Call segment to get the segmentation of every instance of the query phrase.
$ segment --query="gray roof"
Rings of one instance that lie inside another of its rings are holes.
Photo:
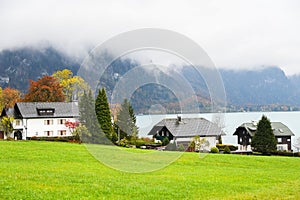
[[[14,113],[14,117],[17,118],[21,117],[22,118],[47,118],[68,117],[78,117],[79,115],[78,102],[19,102],[14,106],[14,110],[13,111],[9,111],[9,113]],[[38,115],[37,109],[55,109],[55,111],[53,115],[47,115],[41,116],[43,115]]]
[[[166,127],[174,137],[184,137],[205,136],[212,136],[225,135],[225,133],[215,124],[203,118],[183,118],[179,123],[177,119],[177,118],[169,118],[165,119],[164,119],[155,125],[148,134],[149,135],[154,135],[164,127]]]
[[[285,125],[283,123],[279,122],[271,122],[271,126],[273,130],[274,135],[277,136],[294,136],[293,132]],[[244,123],[238,127],[244,127],[251,136],[253,137],[257,129],[257,123]]]

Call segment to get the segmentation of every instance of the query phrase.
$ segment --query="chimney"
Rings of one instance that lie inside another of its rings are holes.
[[[181,122],[182,118],[181,120],[181,116],[177,116],[177,122]]]

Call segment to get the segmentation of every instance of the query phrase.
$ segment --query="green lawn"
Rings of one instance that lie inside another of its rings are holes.
[[[0,199],[300,199],[300,158],[284,157],[268,157],[210,154],[200,159],[198,153],[185,153],[176,161],[161,170],[147,173],[128,173],[106,167],[92,156],[84,145],[67,143],[22,141],[0,141]],[[109,153],[107,146],[98,146],[99,149],[106,149],[105,154]],[[138,150],[134,153],[145,154],[144,151]],[[161,152],[167,155],[171,152]]]

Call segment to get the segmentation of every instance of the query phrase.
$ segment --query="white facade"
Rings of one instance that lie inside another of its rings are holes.
[[[21,140],[25,140],[34,137],[63,137],[72,136],[72,130],[66,126],[66,122],[78,122],[79,115],[78,102],[17,102],[13,108],[8,109],[4,109],[0,117],[9,116],[14,118],[13,124],[13,132],[10,137]]]
[[[40,118],[36,119],[15,119],[13,123],[14,131],[20,130],[22,134],[22,139],[25,140],[29,137],[57,137],[72,136],[71,130],[67,127],[65,126],[65,122],[68,121],[72,122],[76,122],[78,120],[75,118]],[[13,138],[16,136],[12,132],[11,137]]]
[[[241,151],[252,151],[251,145],[243,146],[245,145],[238,145],[238,150]],[[288,144],[277,144],[277,150],[280,151],[288,151]]]
[[[210,150],[211,148],[216,146],[217,142],[216,137],[214,136],[208,136],[204,137],[200,137],[200,140],[205,139],[207,145],[205,146],[206,148],[204,149]],[[181,138],[176,138],[175,141],[178,142],[184,142],[189,143],[195,138],[191,137],[179,137]]]

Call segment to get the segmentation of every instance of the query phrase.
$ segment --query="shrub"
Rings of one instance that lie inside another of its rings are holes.
[[[219,153],[219,149],[216,147],[212,147],[210,152],[213,153]]]
[[[231,152],[230,148],[227,146],[224,148],[224,154],[230,154]]]
[[[60,142],[64,142],[75,141],[75,140],[74,136],[68,136],[66,137],[36,137],[26,138],[29,140],[45,141],[51,141]]]
[[[13,141],[16,140],[12,137],[9,137],[5,140],[9,141]]]
[[[177,145],[175,144],[177,143],[170,143],[166,146],[165,150],[172,151],[177,151],[178,149]]]
[[[168,137],[164,137],[164,139],[162,141],[162,145],[164,146],[168,145],[170,141],[169,141]]]
[[[216,146],[219,150],[220,151],[224,151],[226,146],[229,147],[230,151],[235,151],[239,148],[237,146],[231,145],[221,144],[217,144]]]
[[[125,138],[124,138],[120,140],[120,146],[125,147],[128,145],[128,140]]]
[[[154,143],[154,139],[153,138],[141,137],[140,139],[144,141],[145,142],[150,143]]]
[[[141,139],[136,140],[136,143],[135,144],[137,148],[140,148],[142,146],[146,146],[144,145],[148,143],[147,142]]]
[[[178,148],[178,151],[185,151],[185,148],[183,144],[180,144]]]

